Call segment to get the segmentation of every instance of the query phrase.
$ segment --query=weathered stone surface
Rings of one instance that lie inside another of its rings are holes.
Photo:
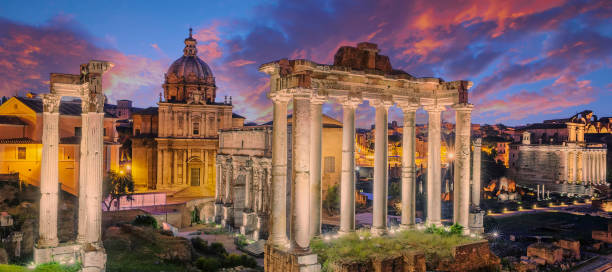
[[[560,263],[563,259],[563,249],[557,246],[550,244],[539,243],[535,243],[528,246],[527,251],[527,256],[534,258],[540,258],[544,260],[546,264],[553,264]]]
[[[271,244],[267,244],[265,249],[264,260],[264,270],[267,272],[316,272],[320,271],[320,265],[317,261],[316,254],[308,253],[293,253],[275,246]]]
[[[348,67],[357,70],[378,70],[388,74],[393,70],[388,56],[380,55],[378,54],[379,50],[377,45],[372,43],[362,42],[357,45],[357,47],[345,46],[339,48],[334,57],[334,65]]]
[[[563,254],[567,257],[572,258],[578,260],[580,260],[580,241],[568,240],[560,240],[560,241],[553,243],[557,246],[561,248],[565,249],[564,253],[566,252],[569,254]]]
[[[9,260],[9,257],[6,250],[4,248],[0,248],[0,264],[8,264]]]
[[[500,259],[491,252],[487,241],[481,241],[455,247],[453,250],[453,259],[440,262],[435,270],[438,271],[462,271],[485,270],[495,270],[500,268]]]

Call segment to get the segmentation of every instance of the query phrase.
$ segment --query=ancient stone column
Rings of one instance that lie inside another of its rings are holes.
[[[401,188],[401,226],[405,229],[412,228],[415,223],[415,209],[416,187],[415,164],[415,142],[416,138],[415,133],[415,116],[418,105],[400,105],[404,115],[402,142],[402,166],[401,179],[402,183]]]
[[[584,142],[584,133],[585,125],[583,124],[579,124],[577,128],[577,141],[580,142]]]
[[[268,241],[275,245],[284,247],[288,246],[288,241],[286,231],[287,224],[286,221],[286,198],[287,166],[287,103],[291,100],[291,96],[276,94],[271,94],[270,98],[273,102],[273,124],[272,147],[272,191],[270,223],[271,223],[270,233]]]
[[[102,212],[101,208],[102,198],[103,176],[104,176],[103,167],[104,158],[103,131],[104,113],[103,108],[104,98],[102,94],[97,94],[91,98],[91,110],[88,114],[87,141],[89,167],[87,182],[87,216],[88,224],[86,242],[96,244],[101,243],[101,222]]]
[[[541,201],[540,194],[540,190],[541,192],[540,188],[540,184],[537,184],[537,190],[536,194],[538,202],[540,199]]]
[[[605,184],[606,182],[607,184],[607,165],[606,152],[605,150],[600,153],[602,153],[601,156],[602,160],[601,161],[601,182]]]
[[[340,192],[341,199],[340,202],[340,233],[347,233],[355,230],[355,110],[360,102],[359,100],[346,98],[348,99],[341,101],[343,109],[342,152],[342,160]]]
[[[372,234],[377,235],[382,235],[386,233],[387,223],[387,206],[388,184],[388,110],[391,105],[390,102],[377,100],[379,101],[373,101],[372,105],[375,107],[375,147],[374,170],[373,195],[373,215]]]
[[[455,152],[454,175],[454,199],[453,197],[454,205],[454,222],[462,226],[467,227],[469,218],[470,190],[470,155],[471,151],[470,144],[471,114],[474,105],[464,103],[453,106],[456,112],[456,121]]]
[[[566,123],[569,130],[568,137],[568,141],[571,142],[576,142],[576,127],[574,123]]]
[[[310,235],[309,231],[310,203],[310,129],[311,122],[310,109],[310,97],[305,95],[294,95],[293,105],[292,142],[292,166],[291,201],[291,225],[290,229],[291,233],[290,239],[291,243],[291,250],[295,252],[305,252],[309,250]]]
[[[57,229],[58,207],[58,192],[59,188],[58,179],[58,159],[59,131],[58,127],[59,123],[59,111],[60,97],[53,94],[46,94],[42,96],[44,109],[43,116],[42,154],[41,165],[41,178],[40,187],[41,195],[39,213],[40,211],[39,234],[38,247],[53,247],[58,245]]]
[[[78,233],[76,241],[80,243],[86,242],[87,232],[87,214],[86,210],[87,190],[87,178],[89,173],[88,164],[88,145],[87,141],[88,121],[89,101],[84,96],[82,99],[82,111],[81,116],[82,120],[80,148],[79,171],[79,180],[78,217]]]
[[[583,166],[583,152],[577,152],[577,159],[576,163],[577,167],[576,182],[583,182],[584,180],[584,178],[583,173],[584,175]]]
[[[321,231],[321,209],[322,193],[321,189],[322,177],[321,168],[322,146],[322,104],[326,101],[324,97],[312,97],[310,105],[310,113],[311,117],[310,122],[310,174],[310,207],[309,234],[311,238],[320,235]]]
[[[481,180],[481,159],[482,147],[481,149],[482,139],[480,138],[476,138],[473,143],[474,149],[473,153],[474,155],[473,159],[472,186],[472,205],[479,209],[480,206],[480,202],[482,185]]]
[[[441,225],[441,113],[444,109],[444,106],[437,105],[425,106],[425,109],[428,113],[428,153],[427,186],[427,224]]]

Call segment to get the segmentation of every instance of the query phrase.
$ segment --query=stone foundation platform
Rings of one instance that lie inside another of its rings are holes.
[[[61,244],[55,247],[42,248],[34,247],[34,264],[40,264],[52,262],[56,262],[63,265],[71,265],[81,261],[83,272],[98,272],[105,271],[106,255],[104,248],[92,245],[83,245],[73,243]]]
[[[287,250],[279,248],[270,244],[266,244],[264,258],[264,268],[266,272],[318,272],[321,270],[321,266],[318,262],[316,254],[310,253],[297,253],[287,252]]]

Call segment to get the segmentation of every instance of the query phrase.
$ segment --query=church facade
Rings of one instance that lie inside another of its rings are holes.
[[[190,31],[190,35],[186,39],[182,57],[173,62],[165,76],[163,91],[157,107],[152,107],[133,113],[132,164],[132,173],[137,191],[144,192],[156,191],[166,192],[176,197],[213,197],[215,193],[215,182],[216,178],[215,163],[218,146],[218,130],[242,127],[245,118],[232,113],[233,106],[231,102],[215,103],[217,89],[213,74],[209,66],[197,56],[196,41],[192,36]]]

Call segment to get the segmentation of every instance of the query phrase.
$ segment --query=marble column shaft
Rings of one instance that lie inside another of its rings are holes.
[[[291,204],[290,238],[291,244],[291,250],[298,252],[304,252],[309,250],[310,238],[309,228],[310,206],[310,138],[311,133],[310,128],[311,123],[310,120],[310,97],[294,96],[293,104],[292,143],[292,154],[293,158],[292,163]]]
[[[415,117],[418,106],[401,106],[404,116],[403,126],[402,145],[403,149],[402,154],[401,191],[401,225],[405,228],[410,228],[414,226],[415,222],[416,179],[415,166],[415,143],[416,139],[415,130]]]
[[[279,95],[270,98],[273,100],[273,124],[272,147],[272,185],[271,214],[270,218],[271,224],[269,242],[275,245],[286,247],[288,243],[286,231],[287,226],[286,215],[286,199],[287,167],[287,105],[291,98],[290,96]]]
[[[375,108],[375,147],[374,170],[373,195],[373,216],[372,233],[375,235],[381,235],[386,233],[387,225],[387,206],[388,184],[388,110],[391,105],[387,102],[383,101],[376,101],[372,103]]]
[[[476,207],[480,207],[481,191],[482,187],[481,178],[481,159],[482,147],[481,149],[482,141],[480,137],[473,142],[474,148],[473,154],[474,154],[473,160],[472,185],[472,205]]]
[[[342,102],[343,112],[342,147],[342,157],[340,189],[340,233],[346,233],[351,232],[355,230],[355,110],[360,101],[349,101],[351,100]]]
[[[87,143],[89,152],[88,159],[89,163],[88,166],[89,168],[87,182],[87,216],[88,224],[86,242],[93,243],[101,243],[101,237],[102,209],[101,211],[103,178],[104,175],[103,170],[104,148],[103,143],[103,130],[104,112],[89,112],[88,117],[89,124],[88,127]]]
[[[88,120],[88,116],[87,112],[83,111],[81,115],[82,122],[81,131],[80,151],[79,170],[79,193],[78,204],[78,234],[76,239],[78,243],[82,243],[86,241],[87,233],[87,214],[86,210],[87,190],[87,177],[89,173],[88,164],[88,152],[87,143]],[[83,99],[82,103],[86,103],[85,99]]]
[[[445,108],[442,106],[429,106],[424,109],[428,112],[428,153],[427,186],[427,224],[441,225],[441,113]]]
[[[322,154],[322,104],[326,101],[322,99],[312,99],[310,106],[311,115],[310,126],[310,142],[311,140],[310,149],[310,207],[309,234],[311,238],[320,235],[321,231],[321,219],[322,189],[321,185],[322,181],[321,160]]]
[[[40,215],[39,230],[39,235],[38,246],[43,247],[52,247],[58,245],[57,229],[58,209],[58,195],[59,187],[58,180],[59,176],[58,169],[58,159],[59,131],[58,127],[59,123],[59,114],[57,111],[51,112],[45,111],[43,114],[42,157],[41,164],[41,179],[40,186],[41,196],[39,208]],[[56,107],[59,108],[59,99],[58,99]]]
[[[467,227],[469,218],[470,190],[470,140],[471,118],[471,112],[473,108],[473,105],[467,104],[459,104],[454,107],[456,114],[456,121],[455,152],[454,175],[454,195],[453,199],[454,203],[454,222],[462,226]]]

